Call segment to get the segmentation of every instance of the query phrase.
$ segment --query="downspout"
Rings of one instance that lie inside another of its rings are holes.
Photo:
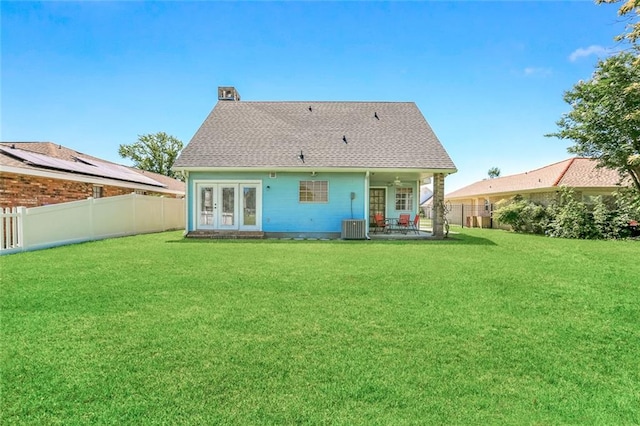
[[[184,206],[185,210],[185,228],[183,236],[187,235],[189,231],[189,202],[190,204],[189,189],[190,185],[189,178],[189,171],[183,171],[185,178],[185,196],[184,200],[185,200]]]
[[[364,203],[365,201],[364,210],[365,214],[366,240],[370,240],[369,231],[370,227],[369,218],[370,217],[369,210],[370,203],[369,202],[370,195],[369,193],[370,181],[369,183],[370,176],[370,172],[366,171],[365,175],[364,190]]]
[[[411,217],[413,220],[414,214],[420,214],[421,210],[421,204],[420,206],[421,196],[421,180],[417,180],[416,182],[416,186],[417,190],[416,193],[414,211]]]

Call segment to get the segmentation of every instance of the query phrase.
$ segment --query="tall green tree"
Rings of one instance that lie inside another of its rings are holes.
[[[640,89],[640,67],[636,61],[636,55],[631,52],[622,52],[599,62],[591,79],[587,81],[581,81],[564,94],[564,100],[571,106],[572,110],[564,114],[557,123],[559,130],[549,135],[573,141],[574,145],[568,148],[569,152],[578,155],[598,159],[599,165],[618,170],[621,175],[629,177],[637,189],[640,190]]]
[[[163,132],[159,132],[154,134],[139,135],[137,141],[131,145],[123,144],[119,146],[119,155],[124,158],[128,158],[132,160],[136,168],[161,174],[172,177],[181,178],[181,176],[175,174],[171,169],[178,155],[183,147],[183,143],[178,139]]]
[[[628,41],[637,48],[637,43],[640,38],[640,0],[595,0],[599,4],[606,3],[611,4],[618,3],[622,3],[618,11],[618,15],[629,20],[626,28],[626,32],[617,36],[615,40],[622,41]]]
[[[497,167],[493,167],[488,170],[488,177],[491,179],[499,177],[501,173],[500,169]]]

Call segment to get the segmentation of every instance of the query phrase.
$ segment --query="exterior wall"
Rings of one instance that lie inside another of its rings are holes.
[[[96,184],[90,183],[10,173],[2,172],[0,176],[0,206],[7,208],[21,206],[29,208],[86,199],[93,196],[93,188]],[[135,189],[108,185],[98,185],[103,187],[103,197],[107,197],[130,194]],[[158,195],[176,197],[172,195],[159,193],[151,191],[145,191],[144,195]]]
[[[410,210],[396,210],[396,195],[397,187],[390,187],[387,193],[387,211],[389,217],[399,217],[400,214],[410,214],[412,220],[415,214],[418,213],[419,209],[418,204],[420,195],[415,182],[414,184],[409,186],[413,189],[413,202]]]
[[[535,203],[538,203],[547,206],[553,201],[557,200],[557,195],[555,191],[551,192],[537,193],[525,194],[522,198],[527,199]],[[496,200],[496,202],[498,201],[500,200]]]
[[[195,215],[195,181],[258,181],[262,182],[262,231],[278,233],[333,233],[341,231],[342,219],[365,219],[365,173],[318,173],[315,177],[308,173],[293,173],[277,172],[276,178],[270,178],[268,172],[223,173],[209,172],[190,172],[188,182],[188,230],[195,230],[193,219]],[[299,182],[303,180],[328,181],[328,203],[299,203]],[[355,195],[355,199],[351,200],[352,191]]]
[[[402,188],[412,188],[413,192],[413,202],[411,208],[408,210],[396,210],[396,194],[397,188],[394,186],[388,186],[386,182],[380,183],[372,181],[370,184],[370,188],[386,188],[386,217],[397,218],[401,214],[408,214],[412,217],[419,212],[420,208],[418,204],[420,196],[418,185],[415,181],[408,185],[404,181]]]

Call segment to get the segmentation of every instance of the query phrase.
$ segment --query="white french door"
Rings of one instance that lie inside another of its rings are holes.
[[[195,221],[196,229],[211,230],[261,230],[261,183],[239,183],[235,182],[229,183],[211,183],[203,182],[195,184],[196,192]]]

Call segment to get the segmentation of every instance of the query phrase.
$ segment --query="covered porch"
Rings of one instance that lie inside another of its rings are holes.
[[[366,202],[367,214],[368,234],[371,239],[411,239],[444,238],[443,222],[444,184],[445,173],[431,170],[385,170],[369,171],[367,175]],[[418,233],[413,229],[396,225],[401,221],[406,220],[407,215],[412,225],[416,215],[420,215],[421,189],[425,185],[432,192],[433,206],[428,228],[426,225],[427,219],[420,217]],[[380,226],[381,217],[384,222],[384,226]]]

